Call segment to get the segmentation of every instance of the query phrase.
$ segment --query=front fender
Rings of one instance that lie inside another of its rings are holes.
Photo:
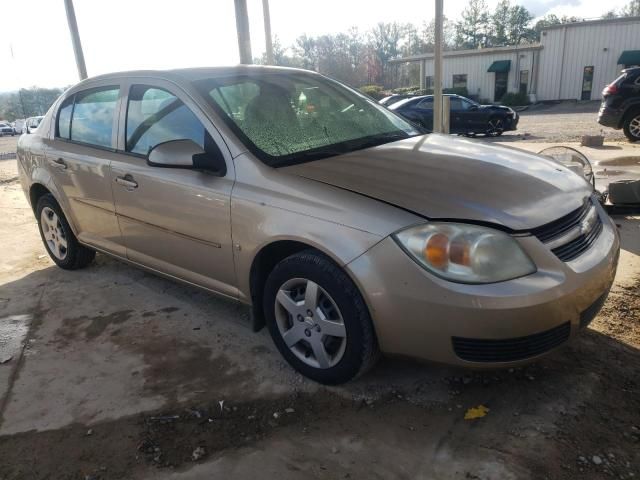
[[[280,241],[292,241],[305,244],[325,254],[337,264],[343,267],[382,240],[382,236],[325,220],[311,217],[300,213],[236,198],[233,203],[232,212],[232,226],[235,261],[240,299],[250,304],[251,295],[250,274],[253,261],[262,249],[271,244]]]

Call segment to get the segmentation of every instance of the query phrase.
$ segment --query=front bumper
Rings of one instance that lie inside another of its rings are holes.
[[[590,248],[575,260],[563,262],[535,237],[527,236],[517,238],[539,268],[535,274],[509,281],[485,285],[468,285],[449,282],[432,275],[410,259],[390,236],[346,266],[364,294],[369,307],[381,349],[387,354],[405,356],[457,365],[483,367],[518,365],[545,354],[572,337],[595,316],[613,283],[619,252],[619,240],[615,225],[600,207],[599,213],[603,222],[603,230]],[[516,351],[514,356],[496,354]],[[496,355],[482,355],[487,351]]]
[[[516,111],[515,116],[511,117],[511,116],[506,120],[505,125],[505,131],[512,131],[517,129],[517,127],[520,117],[518,113]]]

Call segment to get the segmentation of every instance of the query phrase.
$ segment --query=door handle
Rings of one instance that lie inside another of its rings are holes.
[[[124,177],[116,177],[115,180],[116,183],[127,188],[128,189],[134,189],[138,187],[138,183],[133,180],[133,179],[134,178],[129,175],[125,175]]]
[[[52,160],[51,160],[50,164],[55,167],[62,169],[67,169],[67,165],[63,158],[59,158],[58,159]]]

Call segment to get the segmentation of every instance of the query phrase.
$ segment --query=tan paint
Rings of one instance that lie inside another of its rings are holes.
[[[408,226],[426,221],[425,217],[492,222],[517,230],[543,225],[578,207],[590,190],[584,182],[558,165],[520,151],[434,135],[418,137],[329,159],[278,169],[268,167],[252,155],[190,86],[192,80],[263,67],[239,67],[162,72],[133,72],[110,75],[84,81],[67,91],[46,116],[37,134],[21,137],[18,150],[20,178],[26,194],[33,183],[44,183],[58,200],[81,242],[147,269],[250,304],[249,280],[252,262],[261,249],[278,240],[295,240],[326,253],[351,276],[367,302],[383,352],[463,364],[452,352],[451,335],[498,339],[532,334],[570,320],[575,334],[579,313],[609,288],[615,271],[619,246],[616,228],[599,208],[604,228],[594,245],[577,259],[566,263],[559,260],[538,239],[528,235],[516,237],[539,269],[534,275],[488,285],[460,285],[437,278],[416,264],[395,243],[390,234]],[[195,113],[220,147],[228,167],[223,178],[199,171],[151,167],[143,157],[123,153],[126,96],[131,83],[155,84],[174,93]],[[111,151],[56,139],[53,114],[63,98],[83,88],[118,84],[122,89]],[[68,168],[53,165],[61,157]],[[286,68],[268,70],[286,75]]]

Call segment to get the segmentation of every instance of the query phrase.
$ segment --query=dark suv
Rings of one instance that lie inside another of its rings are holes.
[[[625,134],[630,141],[636,141],[640,140],[640,66],[623,70],[620,76],[602,91],[603,99],[598,117],[598,122],[603,125],[617,129],[623,128]]]

